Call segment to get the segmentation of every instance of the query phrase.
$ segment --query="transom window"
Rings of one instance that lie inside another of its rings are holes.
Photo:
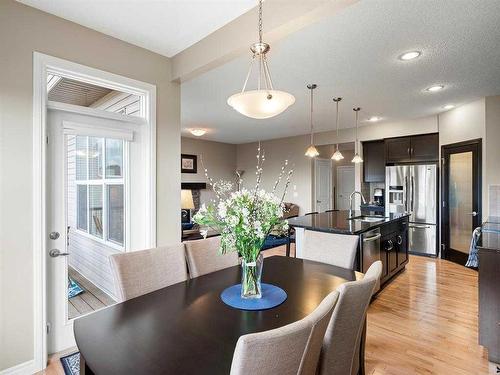
[[[75,154],[76,184],[76,221],[77,229],[88,234],[97,239],[115,247],[124,248],[125,228],[125,189],[124,166],[125,144],[123,140],[99,137],[85,136],[76,136]]]

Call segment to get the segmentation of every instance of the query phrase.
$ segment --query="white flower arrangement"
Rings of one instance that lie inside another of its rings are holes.
[[[286,232],[288,228],[288,222],[283,217],[285,210],[284,200],[290,181],[294,169],[288,169],[288,161],[284,162],[278,177],[271,192],[267,192],[260,187],[265,156],[259,144],[257,156],[256,183],[253,189],[242,188],[242,181],[241,176],[238,181],[237,191],[232,191],[232,183],[225,181],[214,182],[208,175],[207,168],[205,174],[217,197],[217,201],[202,206],[194,217],[194,221],[200,225],[209,227],[220,232],[221,236],[221,253],[237,250],[246,262],[255,262],[267,236],[272,231],[279,231]],[[276,194],[276,190],[284,178],[284,189],[280,198]]]

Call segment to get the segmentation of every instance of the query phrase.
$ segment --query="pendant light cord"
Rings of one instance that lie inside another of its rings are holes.
[[[359,153],[358,152],[358,112],[359,112],[361,108],[357,107],[359,108],[353,108],[353,109],[355,112],[355,122],[356,126],[355,131],[355,154]]]
[[[310,118],[311,136],[311,146],[313,143],[313,92],[314,88],[311,86],[310,92],[311,90],[310,101]]]
[[[336,146],[336,151],[340,150],[339,149],[339,144],[338,140],[339,136],[339,102],[343,99],[340,97],[336,98],[333,98],[333,100],[336,104],[336,141],[337,139]]]
[[[258,13],[259,21],[258,25],[259,35],[259,43],[262,43],[262,31],[263,27],[262,14],[262,0],[259,0],[259,6]]]

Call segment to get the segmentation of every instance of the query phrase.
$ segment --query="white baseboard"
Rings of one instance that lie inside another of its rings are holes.
[[[34,359],[29,361],[25,362],[9,368],[4,370],[0,371],[0,375],[29,375],[33,374],[38,371],[35,367],[35,363]]]

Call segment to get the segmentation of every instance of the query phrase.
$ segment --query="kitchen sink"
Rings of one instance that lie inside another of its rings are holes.
[[[369,223],[381,222],[385,220],[387,218],[380,216],[358,216],[356,217],[351,218],[348,220],[354,220],[364,222],[371,222]]]

